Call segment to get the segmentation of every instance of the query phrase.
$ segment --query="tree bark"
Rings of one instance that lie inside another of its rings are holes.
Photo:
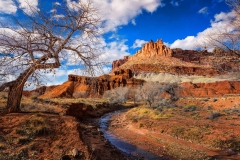
[[[6,108],[8,113],[16,113],[21,112],[20,106],[22,95],[23,89],[25,82],[16,82],[15,84],[9,87],[8,98],[7,104]]]

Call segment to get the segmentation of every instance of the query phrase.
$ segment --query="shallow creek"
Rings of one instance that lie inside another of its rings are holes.
[[[131,144],[120,139],[111,133],[108,129],[110,122],[109,123],[110,118],[116,115],[126,111],[127,110],[120,110],[122,111],[117,111],[109,113],[101,117],[99,121],[100,130],[104,135],[105,139],[106,139],[113,145],[118,149],[120,150],[129,156],[134,159],[155,160],[165,160],[165,158],[161,158],[145,150],[143,150],[134,145]]]

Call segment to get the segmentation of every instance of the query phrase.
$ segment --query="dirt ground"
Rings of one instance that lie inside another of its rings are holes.
[[[76,147],[82,154],[82,158],[87,159],[90,155],[87,147],[82,141],[80,135],[78,131],[78,122],[74,117],[45,114],[23,114],[19,113],[17,114],[10,114],[0,117],[0,155],[1,159],[26,159],[47,160],[51,160],[60,159],[65,155],[71,155],[71,151]],[[40,130],[30,130],[30,126],[26,127],[26,125],[32,123],[30,122],[35,122],[35,127],[38,128],[42,127],[46,131]],[[43,119],[43,123],[41,123]]]
[[[229,159],[236,160],[240,159],[240,97],[236,96],[227,96],[229,97],[206,98],[188,98],[180,99],[176,104],[178,105],[168,108],[158,108],[154,109],[146,108],[135,108],[116,116],[111,119],[110,131],[121,139],[122,139],[139,147],[162,157],[169,155],[174,157],[168,159]],[[157,119],[151,118],[149,116],[150,112],[152,115],[151,109],[155,113],[165,115]]]

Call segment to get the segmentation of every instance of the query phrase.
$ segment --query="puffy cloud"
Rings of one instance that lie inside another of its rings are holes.
[[[15,4],[12,0],[0,0],[0,13],[12,14],[16,12],[17,10],[17,8]]]
[[[194,42],[196,39],[197,38],[193,36],[189,36],[184,39],[180,39],[182,40],[179,39],[177,40],[172,44],[170,46],[170,48],[178,48],[187,49],[191,49],[195,48],[194,44],[195,46]]]
[[[199,44],[200,45],[206,44],[206,47],[208,47],[210,51],[211,50],[213,49],[213,45],[212,47],[211,44],[207,43],[206,38],[209,35],[213,36],[218,34],[217,33],[225,32],[226,30],[231,31],[235,30],[233,25],[230,25],[232,20],[236,17],[236,13],[233,11],[226,13],[222,12],[214,16],[214,20],[211,21],[211,27],[208,28],[201,32],[200,32],[195,36],[187,36],[186,38],[177,40],[171,44],[169,44],[170,48],[174,48],[191,49],[195,49],[199,48]]]
[[[208,14],[208,7],[204,7],[198,11],[198,13],[203,14]]]
[[[142,47],[143,45],[144,44],[148,41],[137,39],[136,39],[132,47],[133,49]]]
[[[102,19],[105,23],[104,24],[104,29],[103,27],[104,32],[113,31],[117,30],[117,27],[124,25],[126,25],[133,19],[138,15],[142,13],[143,10],[145,10],[152,13],[153,12],[160,6],[164,6],[164,5],[161,0],[140,0],[142,1],[134,0],[104,0],[98,1],[100,0],[94,0],[95,5],[99,8],[100,15]]]
[[[38,7],[38,0],[18,0],[19,4],[19,6],[26,14],[31,15],[35,12],[39,10]]]
[[[126,40],[123,40],[119,41],[113,41],[108,43],[104,42],[102,42],[106,44],[105,45],[103,49],[104,54],[100,56],[101,61],[105,62],[109,62],[110,63],[115,60],[123,58],[123,57],[131,54],[128,52],[129,48],[128,45],[125,44]]]

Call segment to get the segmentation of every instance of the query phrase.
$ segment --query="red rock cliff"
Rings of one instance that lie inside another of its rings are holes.
[[[39,97],[42,98],[67,97],[70,98],[74,96],[72,94],[82,92],[80,93],[85,93],[86,98],[87,97],[91,96],[92,97],[98,97],[102,95],[105,91],[114,89],[115,88],[122,86],[123,87],[135,87],[144,83],[144,80],[142,80],[136,79],[132,77],[132,71],[128,69],[124,70],[122,70],[114,71],[115,75],[103,75],[95,78],[83,76],[71,75],[68,76],[68,81],[64,83],[61,85],[57,86],[50,91],[46,92],[42,95]]]

